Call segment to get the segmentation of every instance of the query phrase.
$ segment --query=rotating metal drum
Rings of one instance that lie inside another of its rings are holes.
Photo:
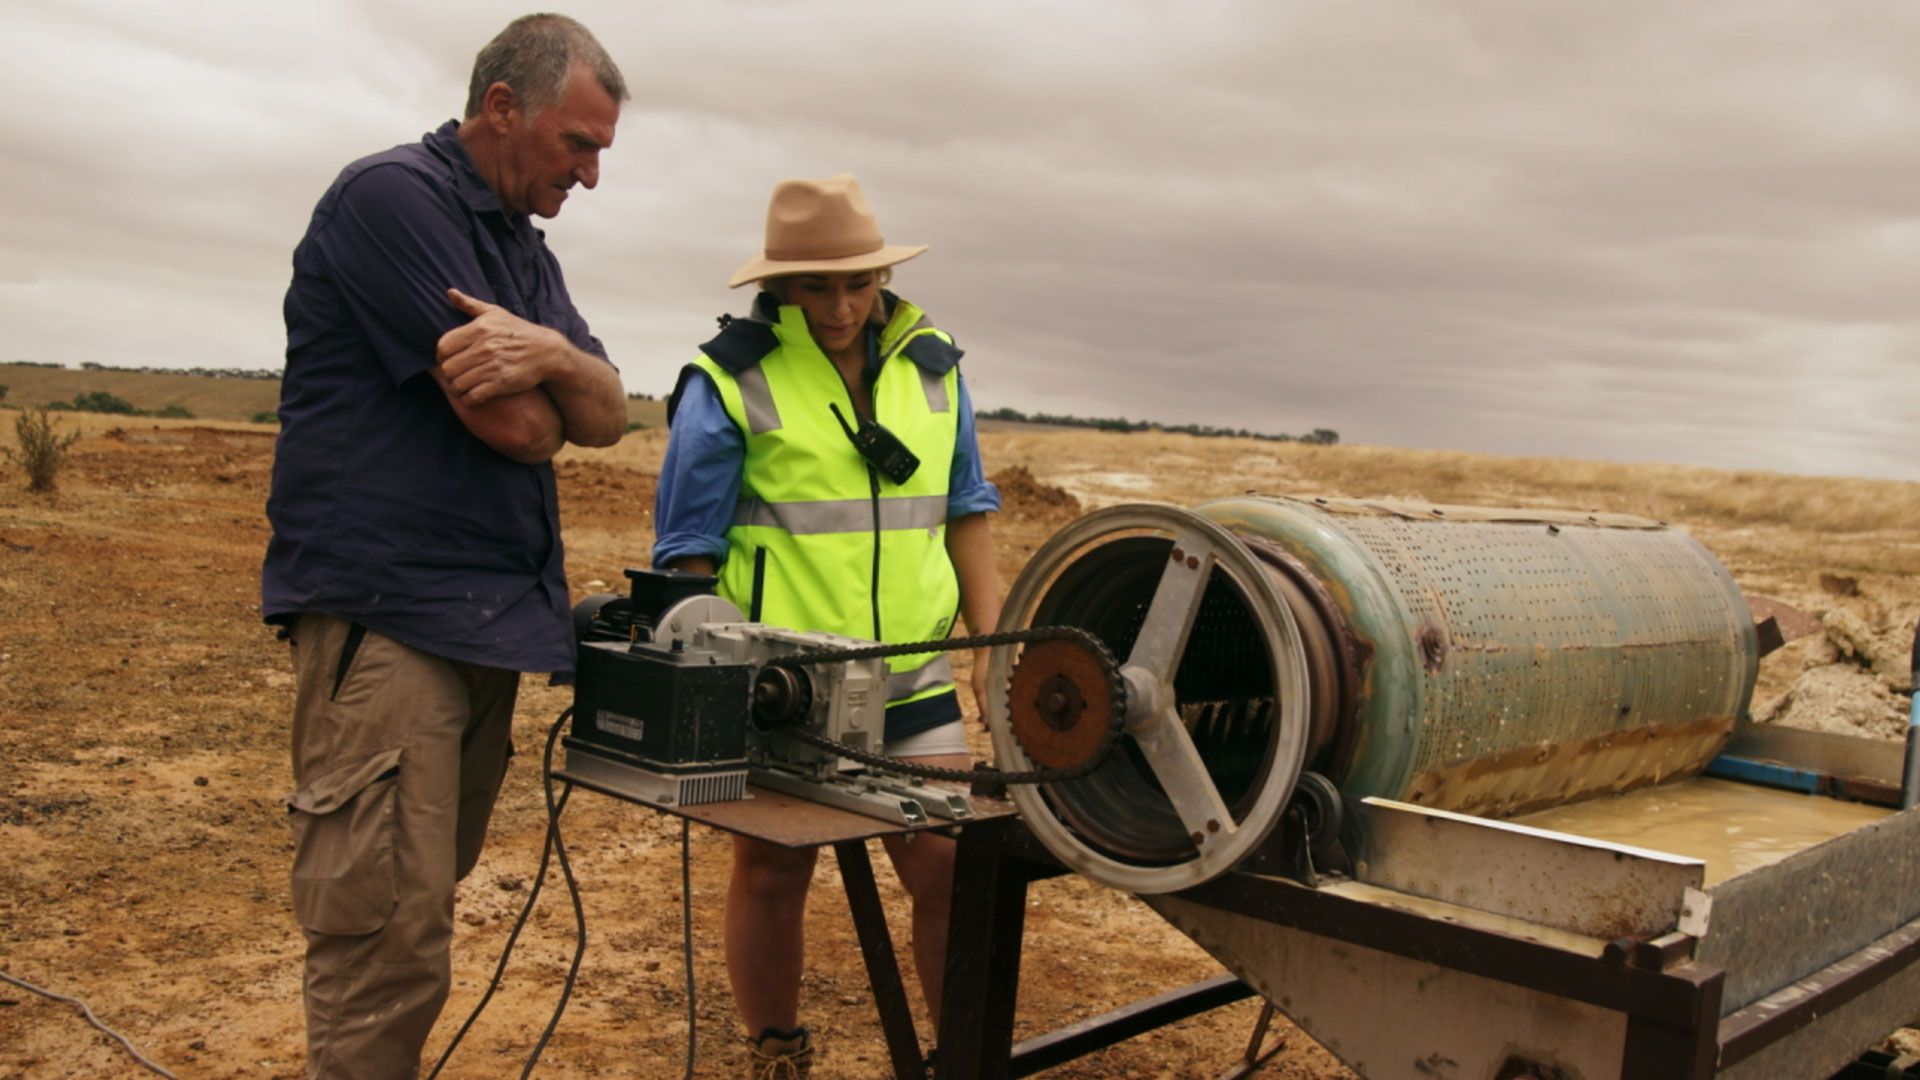
[[[1694,775],[1716,754],[1750,699],[1758,658],[1750,612],[1731,577],[1695,540],[1660,523],[1626,516],[1245,496],[1187,510],[1157,505],[1118,506],[1074,521],[1042,547],[1011,588],[1000,628],[1071,625],[1093,633],[1121,663],[1126,735],[1106,762],[1082,778],[1013,791],[1028,826],[1056,857],[1084,875],[1139,894],[1174,891],[1214,877],[1253,853],[1280,819],[1303,768],[1325,775],[1346,795],[1376,795],[1442,809],[1497,816]],[[1061,744],[1084,745],[1081,736],[1051,737],[1083,708],[1069,664],[1036,655],[1037,673],[1007,646],[993,652],[988,719],[999,764],[1008,770],[1060,764]]]

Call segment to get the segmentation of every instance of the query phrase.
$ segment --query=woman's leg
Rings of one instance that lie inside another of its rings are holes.
[[[790,1031],[798,1026],[798,998],[804,963],[804,920],[806,900],[818,849],[794,849],[735,835],[733,870],[728,892],[724,924],[725,954],[729,978],[748,1037],[757,1037],[770,1028]]]
[[[912,902],[912,935],[911,946],[920,983],[927,1001],[930,1021],[938,1029],[956,850],[954,840],[924,832],[883,837],[883,845]],[[913,763],[953,769],[970,769],[972,761],[965,753],[904,758]]]

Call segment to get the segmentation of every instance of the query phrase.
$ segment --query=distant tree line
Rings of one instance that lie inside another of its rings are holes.
[[[1136,421],[1123,418],[1091,418],[1043,413],[1026,413],[1008,406],[979,412],[978,417],[985,419],[1086,428],[1117,432],[1158,431],[1189,434],[1200,437],[1235,437],[1278,442],[1297,442],[1320,445],[1336,445],[1339,441],[1337,430],[1317,428],[1304,435],[1255,432],[1245,428],[1231,428],[1199,424],[1172,425],[1154,421]]]
[[[261,380],[279,380],[282,376],[281,369],[213,368],[196,367],[190,368],[167,368],[146,366],[130,367],[111,366],[89,361],[80,363],[79,369],[86,371],[127,371],[154,374],[180,374],[216,378],[227,378]]]

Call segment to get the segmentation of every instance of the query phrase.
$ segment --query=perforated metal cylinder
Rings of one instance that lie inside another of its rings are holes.
[[[1125,658],[1148,614],[1180,517],[1224,527],[1221,542],[1253,557],[1238,575],[1217,570],[1192,614],[1172,683],[1176,711],[1219,794],[1236,815],[1274,784],[1292,784],[1282,757],[1282,705],[1299,714],[1304,765],[1331,778],[1349,795],[1379,795],[1445,809],[1501,815],[1691,775],[1713,758],[1749,702],[1757,666],[1756,639],[1747,605],[1728,572],[1692,537],[1660,523],[1632,517],[1318,499],[1247,497],[1209,503],[1189,512],[1159,507],[1165,528],[1145,530],[1119,507],[1084,520],[1035,558],[1010,595],[1010,620],[1025,625],[1070,624],[1089,629]],[[1141,762],[1124,756],[1091,777],[1049,790],[1050,807],[1082,834],[1122,858],[1148,863],[1180,859],[1187,830],[1156,795],[1159,782]],[[1307,701],[1287,701],[1269,660],[1296,643],[1267,639],[1257,608],[1282,604],[1302,652]]]
[[[1339,655],[1340,678],[1314,686],[1314,694],[1334,696],[1335,735],[1310,763],[1352,794],[1375,794],[1463,812],[1504,814],[1693,774],[1711,760],[1750,701],[1757,665],[1756,639],[1747,605],[1729,574],[1705,548],[1682,531],[1640,518],[1354,501],[1248,497],[1196,507],[1270,560],[1319,602],[1317,613]]]

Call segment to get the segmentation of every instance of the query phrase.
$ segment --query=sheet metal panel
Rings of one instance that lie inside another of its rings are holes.
[[[1539,829],[1371,798],[1360,804],[1360,850],[1356,853],[1355,876],[1360,882],[1605,940],[1632,935],[1652,937],[1678,926],[1689,890],[1701,887],[1706,865],[1700,860]]]
[[[1904,745],[1895,741],[1765,724],[1745,724],[1738,726],[1723,752],[1729,755],[1781,764],[1828,775],[1861,779],[1895,787],[1901,785],[1904,762]]]
[[[1598,1078],[1622,1075],[1627,1018],[1621,1013],[1482,977],[1166,896],[1141,898],[1268,999],[1311,1036],[1367,1080],[1432,1080],[1436,1077],[1493,1077],[1514,1060],[1561,1070],[1560,1075]]]
[[[1920,917],[1920,811],[1905,811],[1859,828],[1769,865],[1721,882],[1708,890],[1713,899],[1712,920],[1695,956],[1700,963],[1724,969],[1728,974],[1723,996],[1723,1016],[1818,971]]]
[[[1849,1000],[1820,1010],[1815,1020],[1734,1063],[1716,1074],[1729,1080],[1827,1080],[1857,1058],[1863,1049],[1876,1045],[1897,1027],[1911,1024],[1920,1014],[1920,964],[1912,964]],[[1913,925],[1870,947],[1838,966],[1842,969],[1871,963],[1896,942],[1912,940],[1917,931]],[[1791,1009],[1807,987],[1802,984],[1773,993],[1750,1008],[1758,1009]],[[1843,979],[1847,972],[1830,968],[1821,974]]]

